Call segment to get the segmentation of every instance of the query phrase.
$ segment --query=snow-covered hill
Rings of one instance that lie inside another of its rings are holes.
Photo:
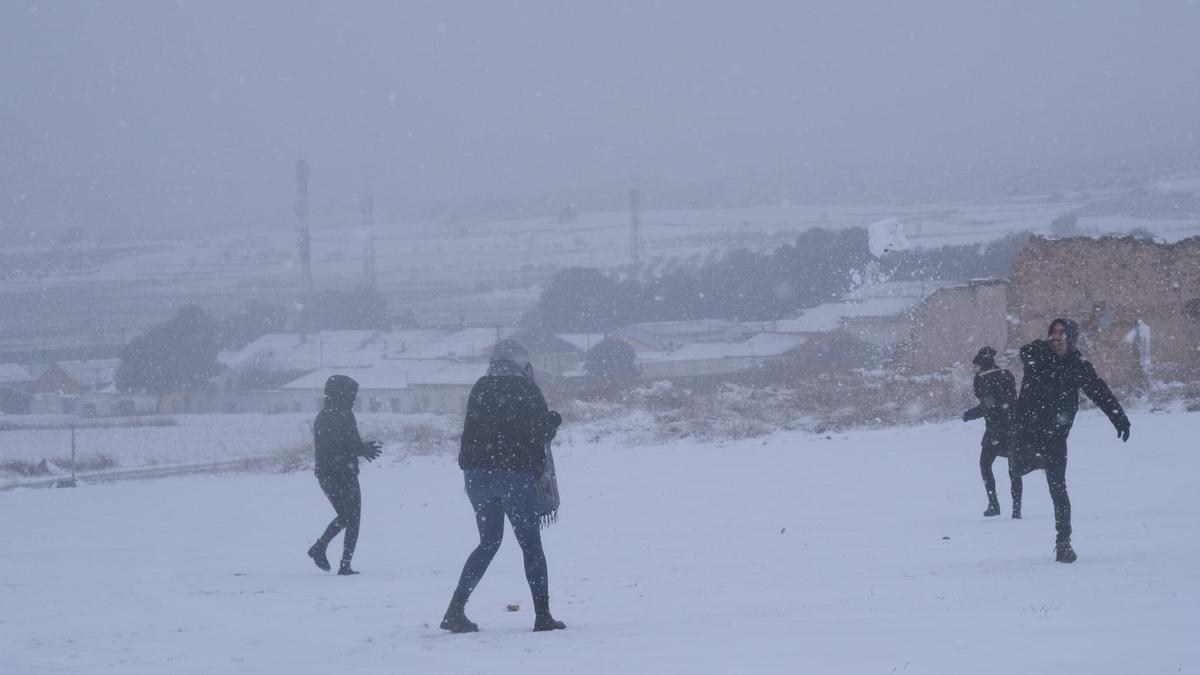
[[[545,532],[553,603],[568,631],[530,634],[531,613],[518,550],[510,535],[467,609],[481,633],[449,636],[436,626],[476,532],[452,454],[398,458],[363,467],[364,524],[356,561],[362,575],[345,579],[317,571],[303,553],[332,514],[308,473],[190,477],[55,490],[18,490],[0,493],[6,536],[0,551],[0,672],[159,673],[629,673],[1188,673],[1200,668],[1200,546],[1200,500],[1193,486],[1200,456],[1184,441],[1200,432],[1200,413],[1133,409],[1133,438],[1122,445],[1099,412],[1081,413],[1071,440],[1070,482],[1079,563],[1054,564],[1052,512],[1041,473],[1027,477],[1024,520],[980,517],[985,504],[977,463],[981,425],[956,422],[825,435],[790,431],[745,441],[630,445],[619,436],[563,435],[556,452],[563,498],[560,522]]]

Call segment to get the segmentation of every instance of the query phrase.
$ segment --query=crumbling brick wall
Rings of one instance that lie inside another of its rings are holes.
[[[1148,239],[1122,238],[1075,238],[1056,240],[1034,236],[1014,260],[1013,275],[1008,286],[1008,312],[1012,323],[1008,348],[1015,349],[1031,340],[1044,338],[1050,321],[1059,316],[1076,320],[1081,326],[1080,349],[1112,386],[1124,389],[1144,387],[1148,382],[1193,381],[1200,379],[1200,237],[1194,237],[1172,244],[1158,244]],[[1142,372],[1138,341],[1127,339],[1140,320],[1150,327],[1151,373]]]
[[[1007,296],[1005,282],[998,280],[973,281],[967,286],[939,289],[911,310],[912,333],[909,339],[898,349],[893,362],[898,369],[907,373],[933,373],[956,364],[968,364],[980,348],[986,345],[1002,351],[1009,340],[1006,313]]]

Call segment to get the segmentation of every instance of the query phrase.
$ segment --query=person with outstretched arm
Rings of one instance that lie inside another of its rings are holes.
[[[1014,416],[1016,436],[1010,460],[1018,465],[1010,469],[1023,473],[1031,469],[1044,468],[1053,505],[1056,529],[1056,562],[1071,563],[1078,559],[1071,542],[1071,508],[1066,486],[1067,440],[1077,411],[1080,390],[1108,417],[1121,441],[1129,441],[1131,422],[1108,386],[1097,374],[1093,365],[1083,357],[1076,346],[1080,329],[1074,320],[1058,318],[1050,322],[1047,340],[1036,340],[1020,348],[1020,357],[1024,370]]]

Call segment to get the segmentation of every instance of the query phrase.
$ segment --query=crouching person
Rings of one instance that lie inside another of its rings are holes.
[[[554,436],[562,417],[549,409],[543,395],[533,378],[533,371],[526,348],[519,341],[508,339],[497,343],[493,349],[487,374],[479,379],[469,395],[458,461],[464,475],[466,493],[474,511],[480,544],[469,554],[440,628],[456,633],[477,631],[479,627],[465,616],[465,604],[483,576],[501,544],[506,515],[523,553],[525,574],[531,593],[535,610],[534,631],[545,631],[566,628],[550,614],[547,565],[540,538],[538,479],[546,464],[546,445]]]

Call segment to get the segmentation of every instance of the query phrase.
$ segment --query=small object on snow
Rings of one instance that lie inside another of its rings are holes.
[[[786,527],[782,527],[779,533],[779,534],[783,534],[786,533]]]
[[[947,541],[951,539],[950,538],[949,536],[943,536],[942,539],[943,540]]]
[[[506,611],[511,612],[518,612],[520,609],[520,605],[515,603],[506,605]]]

